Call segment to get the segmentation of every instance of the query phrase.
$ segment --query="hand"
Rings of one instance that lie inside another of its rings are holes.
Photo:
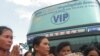
[[[10,54],[10,56],[20,56],[20,49],[18,45],[14,45],[12,50]]]

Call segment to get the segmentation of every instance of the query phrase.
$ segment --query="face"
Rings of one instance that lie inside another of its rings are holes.
[[[12,44],[12,38],[13,40],[12,33],[10,30],[4,30],[2,34],[0,36],[0,48],[4,49],[5,50],[9,50]]]
[[[96,52],[98,51],[93,50],[89,52],[88,56],[98,56],[100,55]]]
[[[32,56],[32,53],[29,52],[27,55],[28,56]]]
[[[59,55],[57,56],[64,56],[71,53],[71,49],[70,46],[66,46],[64,47],[63,47],[59,53]]]
[[[49,54],[49,50],[50,50],[49,46],[49,42],[47,38],[43,38],[45,39],[42,39],[40,44],[38,44],[40,45],[36,47],[37,52],[43,55],[44,56]]]

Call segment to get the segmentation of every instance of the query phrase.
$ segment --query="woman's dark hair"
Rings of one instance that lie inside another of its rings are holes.
[[[50,46],[50,52],[48,53],[55,55],[56,55],[55,52],[55,50],[56,46],[52,46],[51,48]]]
[[[86,45],[82,45],[79,49],[80,52],[84,52],[84,50],[89,46],[85,44]]]
[[[29,53],[33,53],[31,51],[27,51],[24,55],[25,56],[29,55],[27,54]]]
[[[8,27],[4,26],[0,26],[0,35],[2,35],[3,31],[6,30],[10,30],[12,33],[12,29],[11,29]]]
[[[90,53],[88,52],[95,50],[99,55],[100,56],[100,51],[97,47],[93,46],[89,46],[84,50],[83,55],[86,56]]]
[[[56,53],[59,53],[62,49],[63,48],[67,46],[68,46],[72,47],[71,46],[69,42],[62,42],[57,46],[56,51]]]
[[[33,49],[35,45],[39,45],[41,43],[42,39],[47,38],[46,36],[38,36],[33,39],[33,44],[32,42],[33,47]]]

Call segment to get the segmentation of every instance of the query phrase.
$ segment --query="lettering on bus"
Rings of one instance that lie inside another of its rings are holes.
[[[69,14],[67,13],[57,13],[59,14],[55,13],[57,14],[53,15],[51,19],[52,23],[56,24],[60,24],[64,23],[68,20],[69,16]]]

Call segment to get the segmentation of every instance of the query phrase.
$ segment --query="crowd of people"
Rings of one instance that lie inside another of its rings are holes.
[[[62,42],[58,44],[58,46],[54,48],[52,47],[50,47],[48,37],[44,36],[38,36],[33,39],[32,48],[35,50],[33,51],[28,51],[23,55],[26,56],[100,56],[100,50],[97,46],[93,45],[88,45],[84,47],[86,48],[80,49],[82,50],[78,52],[74,52],[72,48],[70,43],[66,41],[67,42]],[[9,51],[11,46],[13,42],[13,31],[8,27],[4,26],[0,26],[0,56],[21,56],[20,53],[20,49],[19,45],[14,45],[11,51]]]

